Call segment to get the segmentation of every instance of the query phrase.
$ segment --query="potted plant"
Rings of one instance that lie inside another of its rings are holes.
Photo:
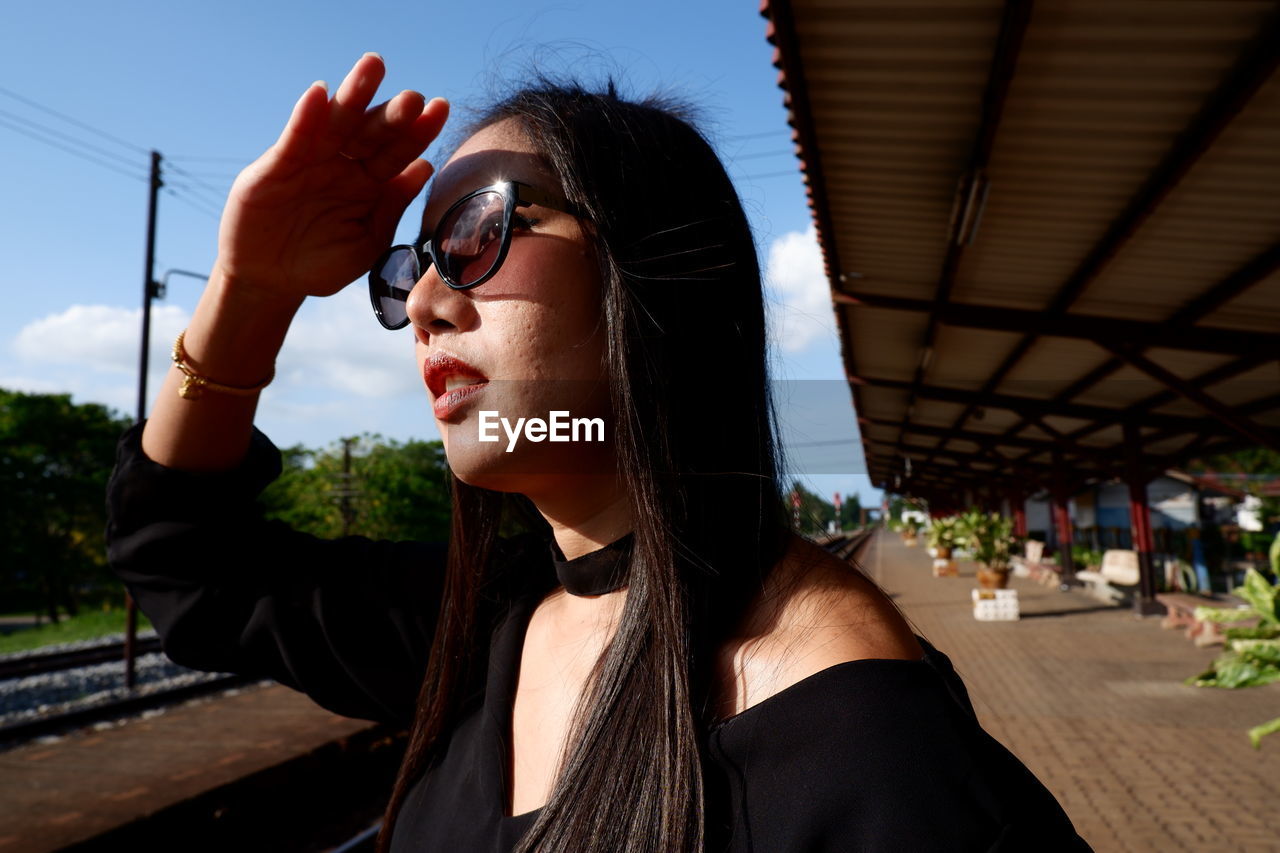
[[[1214,661],[1205,673],[1185,679],[1184,683],[1200,687],[1241,688],[1262,685],[1280,681],[1280,584],[1272,584],[1251,567],[1246,573],[1244,584],[1235,591],[1249,606],[1236,609],[1196,607],[1195,619],[1223,623],[1240,622],[1253,617],[1259,618],[1256,627],[1227,627],[1224,632],[1228,648]],[[1248,734],[1253,748],[1259,748],[1262,737],[1280,731],[1280,716],[1249,729]]]
[[[990,589],[1007,588],[1010,571],[1010,560],[1015,544],[1013,533],[1013,522],[997,513],[984,513],[975,508],[966,513],[961,522],[967,547],[972,552],[974,560],[979,564],[977,575],[980,586]]]
[[[902,523],[902,527],[904,543],[907,547],[913,547],[917,545],[918,533],[922,526],[920,520],[914,517],[905,519]]]
[[[1078,570],[1097,570],[1100,568],[1102,559],[1102,552],[1083,545],[1072,544],[1072,558],[1074,566]]]
[[[958,516],[932,519],[927,535],[929,545],[934,551],[933,576],[955,576],[959,574],[952,552],[963,542]]]

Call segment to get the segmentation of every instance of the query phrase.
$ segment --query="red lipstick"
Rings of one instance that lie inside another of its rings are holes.
[[[487,377],[477,369],[457,357],[445,352],[435,352],[426,357],[423,370],[425,383],[432,397],[432,408],[437,419],[446,420],[458,410],[464,402],[477,394],[487,383]],[[460,385],[450,380],[464,380],[467,384]],[[451,391],[448,387],[449,383],[456,385]]]

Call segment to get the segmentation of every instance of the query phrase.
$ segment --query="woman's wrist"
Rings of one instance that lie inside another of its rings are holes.
[[[302,298],[277,294],[227,275],[215,261],[207,287],[184,335],[184,346],[188,363],[200,373],[226,385],[249,386],[257,384],[272,373],[275,360],[292,321],[302,303]]]
[[[277,355],[302,299],[281,296],[233,280],[215,262],[210,278],[183,336],[182,357],[189,371],[171,368],[156,399],[142,437],[143,454],[161,465],[192,471],[221,471],[238,466],[249,446],[258,394],[227,394],[204,386],[198,394],[182,393],[192,373],[225,386],[252,388],[272,376]]]
[[[282,293],[265,283],[246,280],[231,273],[223,267],[220,260],[216,259],[211,270],[209,285],[217,288],[222,298],[267,317],[283,317],[291,319],[303,302],[304,296]]]

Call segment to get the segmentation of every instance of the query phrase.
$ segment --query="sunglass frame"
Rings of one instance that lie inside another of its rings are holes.
[[[519,181],[502,181],[472,191],[459,198],[444,212],[439,221],[444,222],[460,207],[473,198],[484,193],[499,192],[504,200],[502,232],[498,254],[490,268],[474,282],[460,283],[454,282],[437,261],[437,235],[433,234],[419,245],[401,244],[391,246],[381,255],[368,274],[369,294],[375,314],[381,325],[390,330],[399,330],[410,323],[408,316],[396,324],[387,323],[379,300],[386,297],[406,302],[410,291],[391,289],[389,294],[375,282],[381,281],[380,272],[394,253],[400,251],[412,251],[414,256],[420,278],[430,266],[434,266],[442,281],[453,290],[466,290],[476,287],[492,278],[502,267],[510,247],[512,232],[512,221],[516,208],[535,204],[568,213],[581,219],[584,215],[579,207],[561,196]]]

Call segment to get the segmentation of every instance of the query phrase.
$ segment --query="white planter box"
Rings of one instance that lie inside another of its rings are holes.
[[[986,590],[974,588],[972,592],[975,618],[980,621],[1015,621],[1020,618],[1019,605],[1017,590],[1009,589]]]

